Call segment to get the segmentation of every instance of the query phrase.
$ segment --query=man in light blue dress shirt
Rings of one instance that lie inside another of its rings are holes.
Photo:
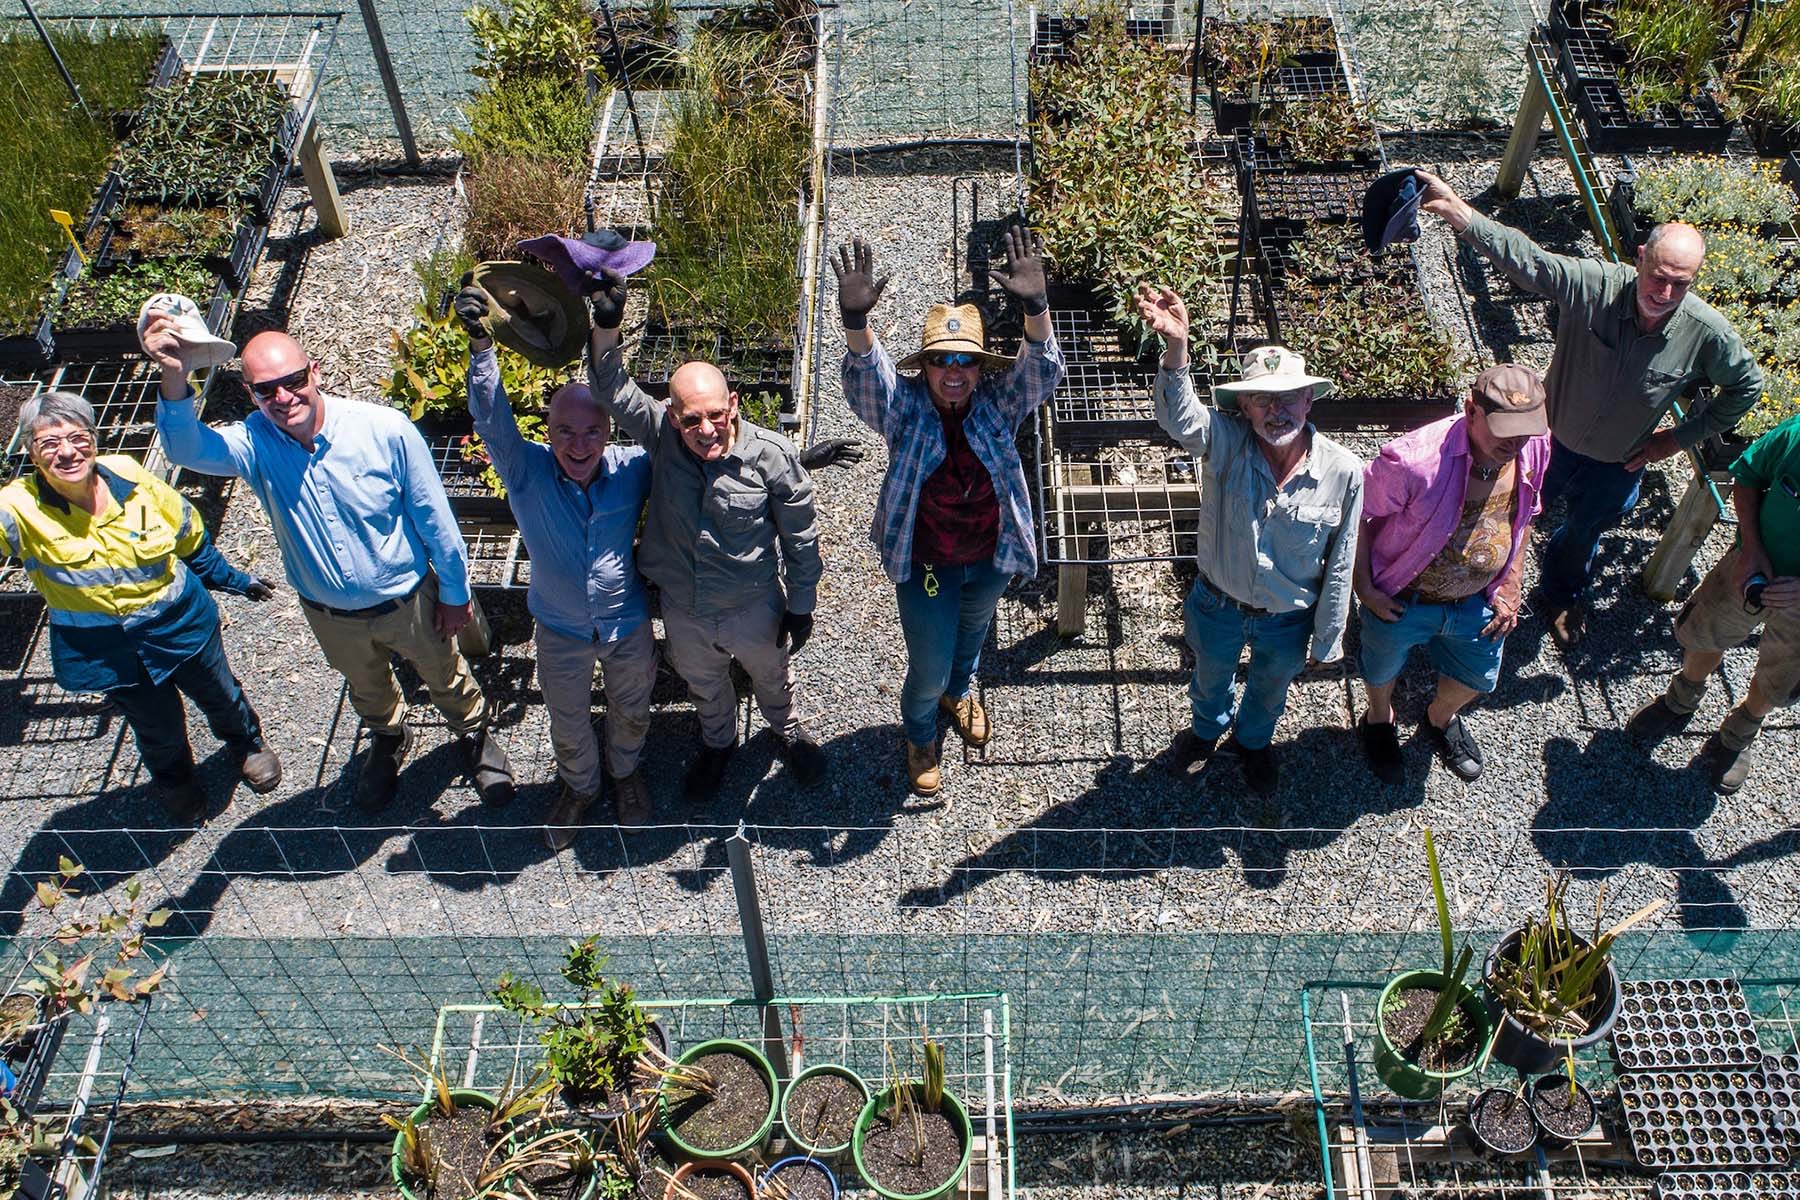
[[[607,771],[613,780],[615,814],[621,825],[644,825],[651,817],[648,790],[639,763],[648,728],[657,657],[645,592],[635,565],[634,540],[651,481],[651,459],[643,448],[608,445],[612,422],[584,384],[569,381],[555,391],[546,410],[547,445],[524,439],[504,389],[493,343],[481,321],[492,301],[480,287],[466,286],[456,296],[455,310],[471,336],[467,406],[501,481],[533,564],[527,602],[534,619],[538,681],[547,706],[561,793],[547,817],[545,839],[554,851],[568,846],[601,787],[601,761],[591,716],[595,664],[599,662],[607,703]]]
[[[489,707],[454,639],[473,614],[466,549],[422,436],[399,410],[326,396],[319,388],[318,365],[294,339],[278,331],[259,334],[242,347],[242,372],[258,410],[243,422],[210,428],[199,423],[181,342],[169,317],[156,317],[143,332],[143,346],[162,368],[157,426],[170,461],[201,473],[243,477],[271,520],[288,578],[327,659],[348,680],[351,702],[372,734],[360,771],[355,801],[365,811],[385,807],[397,793],[398,772],[414,740],[390,658],[397,652],[414,666],[465,752],[477,788],[488,804],[504,804],[513,794],[512,768],[505,749],[489,727]]]

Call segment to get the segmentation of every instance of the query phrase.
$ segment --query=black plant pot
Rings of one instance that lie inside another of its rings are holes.
[[[1547,1148],[1563,1148],[1585,1137],[1598,1123],[1598,1107],[1591,1092],[1579,1082],[1572,1084],[1576,1099],[1567,1108],[1578,1119],[1585,1108],[1586,1120],[1578,1129],[1552,1127],[1557,1123],[1545,1115],[1546,1099],[1559,1090],[1566,1097],[1572,1085],[1567,1075],[1559,1072],[1534,1078],[1527,1093],[1531,1117],[1537,1130],[1538,1138]]]
[[[1483,972],[1484,989],[1498,1028],[1491,1058],[1526,1075],[1544,1074],[1556,1068],[1570,1051],[1578,1053],[1607,1036],[1618,1016],[1620,1007],[1620,988],[1616,970],[1610,958],[1595,981],[1593,1011],[1588,1031],[1572,1039],[1548,1039],[1516,1020],[1504,1007],[1487,982],[1501,958],[1516,961],[1523,929],[1515,929],[1503,937],[1489,952],[1484,961]],[[1577,943],[1586,946],[1586,941],[1576,936]]]
[[[1476,1148],[1500,1157],[1513,1157],[1529,1152],[1536,1143],[1538,1130],[1526,1099],[1509,1088],[1494,1087],[1485,1089],[1470,1099],[1467,1111],[1470,1134]],[[1508,1129],[1502,1130],[1490,1123],[1494,1112],[1509,1101],[1514,1105]]]

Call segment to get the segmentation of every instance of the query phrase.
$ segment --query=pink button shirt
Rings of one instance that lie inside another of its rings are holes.
[[[1363,534],[1370,537],[1370,571],[1375,588],[1390,595],[1405,589],[1444,548],[1458,525],[1466,495],[1471,455],[1465,415],[1458,413],[1388,442],[1364,471]],[[1549,434],[1532,438],[1520,454],[1512,528],[1512,546],[1505,567],[1485,591],[1491,601],[1521,551],[1531,520],[1542,508],[1540,493],[1552,448]]]

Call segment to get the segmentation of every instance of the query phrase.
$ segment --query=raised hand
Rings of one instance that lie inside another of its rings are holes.
[[[1191,321],[1184,301],[1173,289],[1165,287],[1158,289],[1146,283],[1138,283],[1136,301],[1139,317],[1154,331],[1170,341],[1184,342],[1188,339]]]
[[[1027,230],[1022,224],[1015,224],[1008,229],[1006,237],[1007,262],[1004,270],[990,267],[989,275],[1006,291],[1020,301],[1026,315],[1039,315],[1047,310],[1047,284],[1044,260],[1044,248],[1041,236]]]
[[[889,281],[886,276],[877,279],[874,273],[872,249],[859,237],[840,246],[839,251],[830,261],[837,279],[840,309],[844,328],[850,330],[866,328],[868,314],[878,302]]]
[[[602,268],[602,279],[588,295],[589,302],[595,328],[606,330],[616,330],[622,325],[627,301],[627,282],[625,276],[610,268]]]
[[[167,314],[159,313],[152,316],[146,326],[140,341],[144,352],[166,372],[185,378],[187,372],[174,319]]]
[[[801,452],[799,458],[801,465],[810,472],[833,466],[845,466],[862,461],[866,454],[865,448],[856,440],[849,438],[836,438],[821,441]]]
[[[465,283],[453,298],[452,309],[471,340],[488,340],[492,336],[483,322],[492,312],[492,299],[485,290],[470,283]]]

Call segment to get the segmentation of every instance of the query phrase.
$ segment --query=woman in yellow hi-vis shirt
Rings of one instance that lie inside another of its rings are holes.
[[[209,803],[195,780],[181,693],[199,705],[215,735],[241,760],[243,778],[255,792],[271,792],[282,778],[279,758],[263,743],[259,721],[226,661],[212,588],[264,601],[272,596],[272,584],[231,566],[212,544],[197,513],[179,493],[125,456],[98,456],[93,407],[76,394],[49,390],[23,404],[18,423],[36,471],[0,489],[0,554],[16,555],[47,604],[54,676],[66,691],[105,693],[132,727],[142,759],[171,817],[186,823],[203,817]]]

